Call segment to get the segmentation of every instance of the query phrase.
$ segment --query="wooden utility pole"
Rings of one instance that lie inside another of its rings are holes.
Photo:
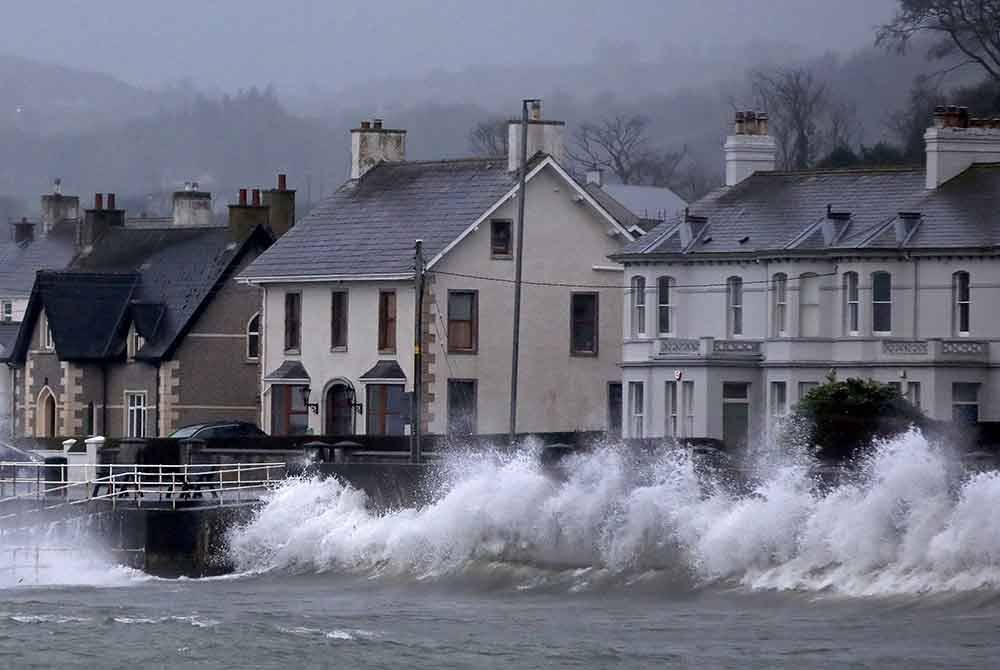
[[[424,280],[424,263],[422,241],[418,239],[415,243],[415,294],[414,345],[413,404],[411,411],[411,448],[410,461],[415,464],[420,463],[422,459],[422,403],[423,399],[422,348]]]

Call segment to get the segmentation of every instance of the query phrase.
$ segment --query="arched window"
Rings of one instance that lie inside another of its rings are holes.
[[[778,273],[773,276],[772,282],[773,286],[772,296],[773,302],[773,335],[777,337],[782,337],[787,335],[787,275],[784,273]]]
[[[260,340],[261,336],[260,325],[260,314],[258,313],[252,316],[248,322],[246,330],[246,357],[248,361],[257,361],[260,357]]]
[[[970,332],[971,303],[970,276],[967,271],[957,271],[952,275],[953,293],[953,334],[960,336],[968,336]]]
[[[675,325],[673,315],[673,307],[672,298],[674,281],[672,277],[666,276],[660,276],[657,281],[658,311],[657,310],[658,334],[665,335],[673,334]]]
[[[743,287],[742,278],[737,276],[732,276],[727,279],[727,330],[729,336],[737,336],[743,334]]]
[[[641,276],[634,276],[631,281],[631,331],[632,337],[639,337],[644,336],[646,332],[645,315],[645,295],[646,285],[645,278]]]
[[[843,274],[844,314],[844,330],[846,335],[858,335],[860,331],[860,325],[859,321],[860,313],[859,284],[859,278],[856,272],[850,271]]]
[[[820,333],[820,292],[819,279],[815,273],[805,273],[799,276],[799,337],[818,337]]]
[[[892,334],[892,293],[891,276],[889,272],[880,271],[872,274],[872,330],[874,334],[883,335]]]
[[[57,436],[57,409],[54,395],[47,385],[39,394],[36,408],[35,437],[53,437]]]

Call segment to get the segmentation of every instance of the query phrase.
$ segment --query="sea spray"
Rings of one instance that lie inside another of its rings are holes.
[[[801,458],[755,471],[753,482],[745,491],[724,484],[722,474],[701,468],[688,451],[666,449],[648,455],[610,446],[566,459],[557,477],[538,464],[537,454],[465,453],[446,466],[437,498],[423,507],[372,513],[363,493],[333,479],[299,479],[278,488],[250,523],[233,530],[229,539],[230,557],[242,571],[341,571],[377,576],[443,578],[469,575],[487,566],[507,566],[520,576],[526,567],[543,574],[609,575],[624,583],[646,574],[684,575],[692,584],[735,583],[754,589],[828,590],[847,594],[872,595],[1000,588],[1000,477],[995,472],[965,476],[943,448],[930,444],[919,432],[911,432],[877,445],[848,480],[831,487],[818,486]]]

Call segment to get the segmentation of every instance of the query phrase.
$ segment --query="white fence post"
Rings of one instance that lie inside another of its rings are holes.
[[[87,458],[87,465],[84,480],[91,484],[97,477],[97,468],[100,450],[104,447],[106,440],[104,436],[95,436],[85,439]]]

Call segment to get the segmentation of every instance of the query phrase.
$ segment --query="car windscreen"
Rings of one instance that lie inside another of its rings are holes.
[[[168,437],[175,438],[187,438],[191,437],[199,430],[204,427],[202,423],[198,425],[189,426],[178,429]]]

